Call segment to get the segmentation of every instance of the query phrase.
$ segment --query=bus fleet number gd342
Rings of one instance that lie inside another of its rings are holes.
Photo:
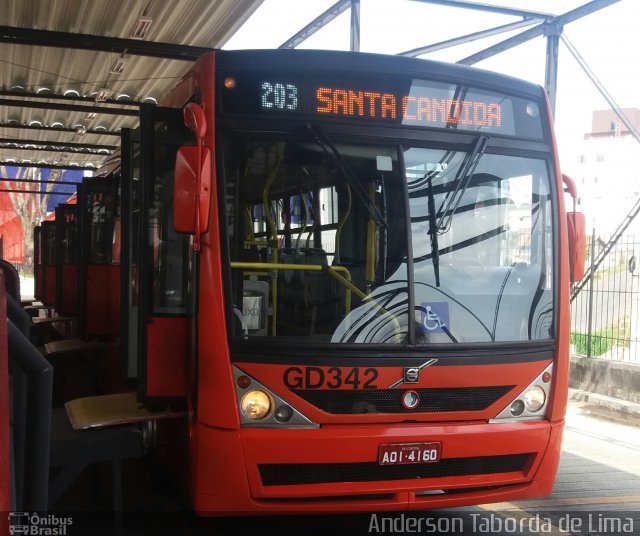
[[[310,366],[312,367],[290,367],[285,370],[283,374],[283,382],[290,389],[378,389],[376,382],[378,376],[378,370],[374,368],[366,368],[362,369],[358,367],[349,368],[333,367],[325,368]]]

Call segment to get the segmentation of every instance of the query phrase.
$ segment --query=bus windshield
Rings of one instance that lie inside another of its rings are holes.
[[[553,338],[553,292],[550,183],[547,160],[513,152],[500,155],[486,148],[484,138],[465,149],[442,149],[442,144],[413,146],[333,141],[320,134],[303,141],[284,138],[229,136],[223,143],[227,227],[229,244],[234,339],[262,338],[313,343],[415,345],[547,340]]]

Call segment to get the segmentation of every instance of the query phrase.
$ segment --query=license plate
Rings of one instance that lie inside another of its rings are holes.
[[[441,450],[441,443],[437,442],[425,442],[423,443],[414,443],[384,444],[380,445],[378,460],[379,465],[395,465],[425,463],[434,463],[439,461]]]

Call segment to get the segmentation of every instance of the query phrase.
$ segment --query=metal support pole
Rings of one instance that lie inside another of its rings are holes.
[[[587,357],[592,357],[592,333],[593,311],[593,292],[594,272],[593,274],[594,266],[593,264],[595,259],[596,231],[594,227],[592,231],[590,253],[591,253],[590,257],[591,267],[590,271],[592,275],[589,282],[589,293],[588,316],[587,350]]]
[[[562,33],[562,26],[557,23],[547,23],[545,26],[545,33],[547,40],[545,74],[545,87],[549,100],[553,117],[555,117],[555,110],[557,90],[558,66],[558,60],[559,40]]]
[[[350,13],[351,11],[350,38],[350,51],[360,52],[360,0],[351,0]]]

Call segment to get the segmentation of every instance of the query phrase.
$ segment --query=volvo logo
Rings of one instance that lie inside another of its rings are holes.
[[[418,367],[404,367],[403,377],[392,384],[388,387],[391,389],[398,387],[400,385],[410,383],[419,383],[420,371],[427,367],[437,363],[438,360],[434,358],[429,360],[422,364]]]
[[[420,369],[417,367],[404,367],[404,383],[418,383],[419,379],[419,375]]]
[[[414,390],[410,390],[403,393],[402,398],[402,404],[405,409],[411,410],[416,408],[420,402],[420,397],[418,393]]]

